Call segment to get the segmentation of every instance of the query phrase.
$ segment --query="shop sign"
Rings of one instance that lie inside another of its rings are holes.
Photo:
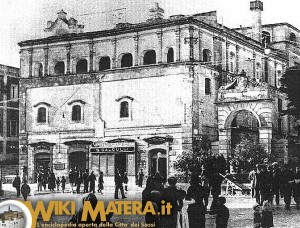
[[[58,163],[54,164],[54,169],[57,170],[64,170],[65,168],[65,164],[63,163]]]
[[[90,152],[93,153],[106,153],[123,152],[135,152],[135,143],[133,142],[123,142],[113,143],[101,142],[97,142],[93,144],[94,145],[90,148]]]

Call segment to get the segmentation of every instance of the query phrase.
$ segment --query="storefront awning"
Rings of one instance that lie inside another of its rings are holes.
[[[151,144],[158,145],[168,142],[173,142],[173,137],[171,136],[162,137],[160,136],[155,136],[153,137],[145,138],[144,141],[146,141],[146,142]]]

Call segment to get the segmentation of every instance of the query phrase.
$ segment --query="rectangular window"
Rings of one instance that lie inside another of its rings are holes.
[[[9,129],[8,136],[12,137],[13,136],[18,136],[18,122],[15,120],[10,120],[9,123]]]
[[[18,97],[18,85],[16,85],[12,84],[11,87],[10,98],[13,99],[17,99]]]
[[[210,95],[211,93],[211,79],[207,78],[205,78],[205,95]]]

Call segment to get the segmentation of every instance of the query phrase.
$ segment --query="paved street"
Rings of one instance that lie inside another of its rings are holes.
[[[230,210],[230,216],[229,227],[252,227],[252,223],[253,215],[252,206],[255,202],[248,196],[227,196],[227,201],[226,205]],[[292,204],[291,211],[285,211],[283,204],[283,199],[281,199],[281,205],[278,207],[274,207],[274,223],[275,227],[279,227],[298,228],[300,223],[300,211],[295,210],[295,205],[292,199]],[[63,194],[61,193],[54,193],[40,194],[35,192],[35,185],[30,185],[35,195],[30,196],[28,199],[34,202],[38,200],[48,201],[53,200],[76,200],[77,204],[77,208],[79,208],[81,204],[81,201],[85,194],[76,195],[78,194],[68,193]],[[133,221],[142,222],[144,218],[141,216],[114,216],[112,220],[114,221],[131,223]],[[135,186],[129,186],[128,200],[132,200],[141,199],[141,193],[142,189]],[[104,192],[104,194],[97,194],[97,199],[105,201],[111,199],[113,199],[114,195],[113,190],[113,186],[108,186]],[[5,197],[15,198],[15,192],[10,185],[4,185]],[[214,223],[215,219],[214,216],[208,215],[206,217],[206,227],[211,228],[215,227]],[[57,216],[52,219],[57,222],[64,223],[70,218],[64,216]]]

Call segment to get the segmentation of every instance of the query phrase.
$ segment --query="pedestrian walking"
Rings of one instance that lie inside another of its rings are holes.
[[[103,173],[104,172],[100,171],[98,181],[98,193],[104,194],[103,193],[102,191],[104,188],[103,182],[104,183],[103,177]]]
[[[163,185],[164,181],[162,176],[161,176],[159,171],[158,170],[155,174],[155,176],[153,178],[154,189],[158,191],[162,194],[164,190],[164,183]]]
[[[282,171],[282,177],[281,181],[282,185],[282,193],[284,200],[285,204],[285,208],[286,210],[290,210],[290,206],[292,193],[292,185],[294,180],[294,176],[293,172],[289,169],[287,164],[285,164]]]
[[[129,178],[128,180],[127,172],[124,172],[123,181],[124,183],[125,191],[128,191],[128,184]]]
[[[274,162],[272,165],[273,169],[272,174],[272,202],[273,204],[273,199],[275,194],[275,201],[277,206],[279,205],[280,199],[281,181],[282,177],[281,176],[281,172],[279,168],[279,166],[277,162]]]
[[[249,181],[250,179],[251,187],[251,194],[252,198],[255,198],[255,188],[257,184],[256,181],[257,183],[256,174],[257,176],[256,169],[257,168],[253,168],[252,171],[251,170],[248,176]]]
[[[64,193],[66,184],[66,180],[64,176],[63,175],[61,180],[62,190],[63,194]]]
[[[78,176],[76,178],[74,175],[75,180],[76,188],[76,193],[79,194],[80,194],[80,190],[82,181],[81,174],[77,172],[76,172],[75,171],[73,175],[77,174],[76,175]]]
[[[37,174],[38,189],[38,191],[42,191],[42,187],[43,185],[42,180],[43,182],[43,176],[41,172],[39,171]]]
[[[12,184],[15,189],[16,187],[17,197],[21,196],[20,195],[21,180],[19,174],[17,173],[15,178],[14,179],[14,180]]]
[[[84,193],[88,193],[89,191],[88,192],[89,182],[89,178],[88,171],[86,168],[86,171],[82,174],[82,178],[84,186]]]
[[[27,184],[27,180],[25,179],[24,178],[23,184],[21,188],[21,193],[24,199],[24,201],[27,201],[27,198],[29,194],[31,189],[30,190],[30,186]]]
[[[88,180],[90,184],[90,188],[89,192],[95,193],[95,186],[96,176],[95,176],[93,171],[92,171],[88,178]]]
[[[59,189],[61,181],[59,177],[57,177],[56,181],[57,191],[59,191]]]
[[[55,175],[51,169],[50,174],[48,181],[48,188],[50,191],[54,191],[55,187],[56,183],[55,185],[56,180]]]
[[[140,169],[139,173],[138,174],[138,186],[141,187],[142,187],[143,183],[144,173],[143,174],[143,169]]]
[[[115,199],[119,199],[118,194],[119,190],[120,190],[122,197],[122,199],[127,198],[124,193],[123,184],[123,179],[121,174],[120,173],[119,169],[116,169],[115,178]]]

